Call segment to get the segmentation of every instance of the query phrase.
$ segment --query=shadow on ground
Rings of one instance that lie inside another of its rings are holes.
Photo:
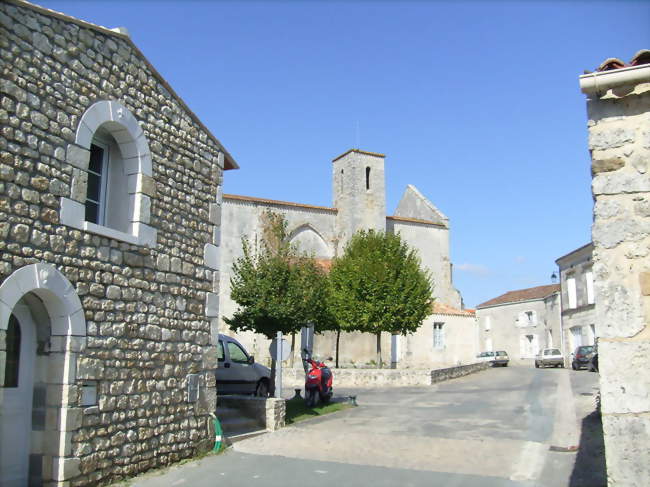
[[[571,476],[569,486],[572,487],[607,487],[607,479],[605,457],[605,451],[601,416],[599,411],[594,411],[582,419],[580,444],[575,463]]]

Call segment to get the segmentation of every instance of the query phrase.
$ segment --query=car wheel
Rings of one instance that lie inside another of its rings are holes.
[[[572,369],[574,370],[578,370],[577,364],[574,362],[576,361],[572,362]]]
[[[538,362],[535,362],[535,367],[538,368],[539,368],[539,366]]]
[[[268,383],[268,382],[264,380],[259,380],[256,386],[255,393],[254,395],[258,397],[268,397],[269,390]]]

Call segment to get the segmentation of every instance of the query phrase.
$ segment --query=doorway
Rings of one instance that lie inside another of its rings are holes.
[[[36,356],[36,328],[28,308],[24,305],[18,303],[12,311],[7,330],[7,353],[3,386],[3,402],[0,417],[0,445],[11,445],[11,448],[4,448],[0,457],[0,485],[8,487],[21,487],[29,485],[29,460],[31,448],[32,416],[32,408],[34,389],[34,367]]]

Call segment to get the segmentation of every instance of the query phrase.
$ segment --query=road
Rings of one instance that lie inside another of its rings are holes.
[[[599,459],[584,451],[574,452],[580,441],[581,421],[593,408],[598,374],[560,369],[536,369],[532,367],[508,367],[491,369],[430,387],[342,390],[339,394],[356,394],[359,407],[302,423],[237,443],[222,455],[209,457],[167,471],[162,475],[148,475],[135,480],[132,485],[142,487],[157,485],[184,486],[294,486],[315,485],[365,486],[466,486],[499,487],[503,486],[594,487],[605,484],[604,469],[598,465]],[[594,445],[583,437],[582,443]]]

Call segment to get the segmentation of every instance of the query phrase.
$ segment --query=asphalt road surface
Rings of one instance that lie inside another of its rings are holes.
[[[334,390],[339,395],[357,394],[358,407],[238,442],[223,454],[136,478],[131,484],[138,487],[165,486],[299,487],[310,486],[474,486],[597,487],[606,483],[597,422],[586,423],[585,419],[593,410],[598,377],[593,373],[560,369],[536,369],[532,367],[490,368],[466,377],[427,387],[343,390]]]

